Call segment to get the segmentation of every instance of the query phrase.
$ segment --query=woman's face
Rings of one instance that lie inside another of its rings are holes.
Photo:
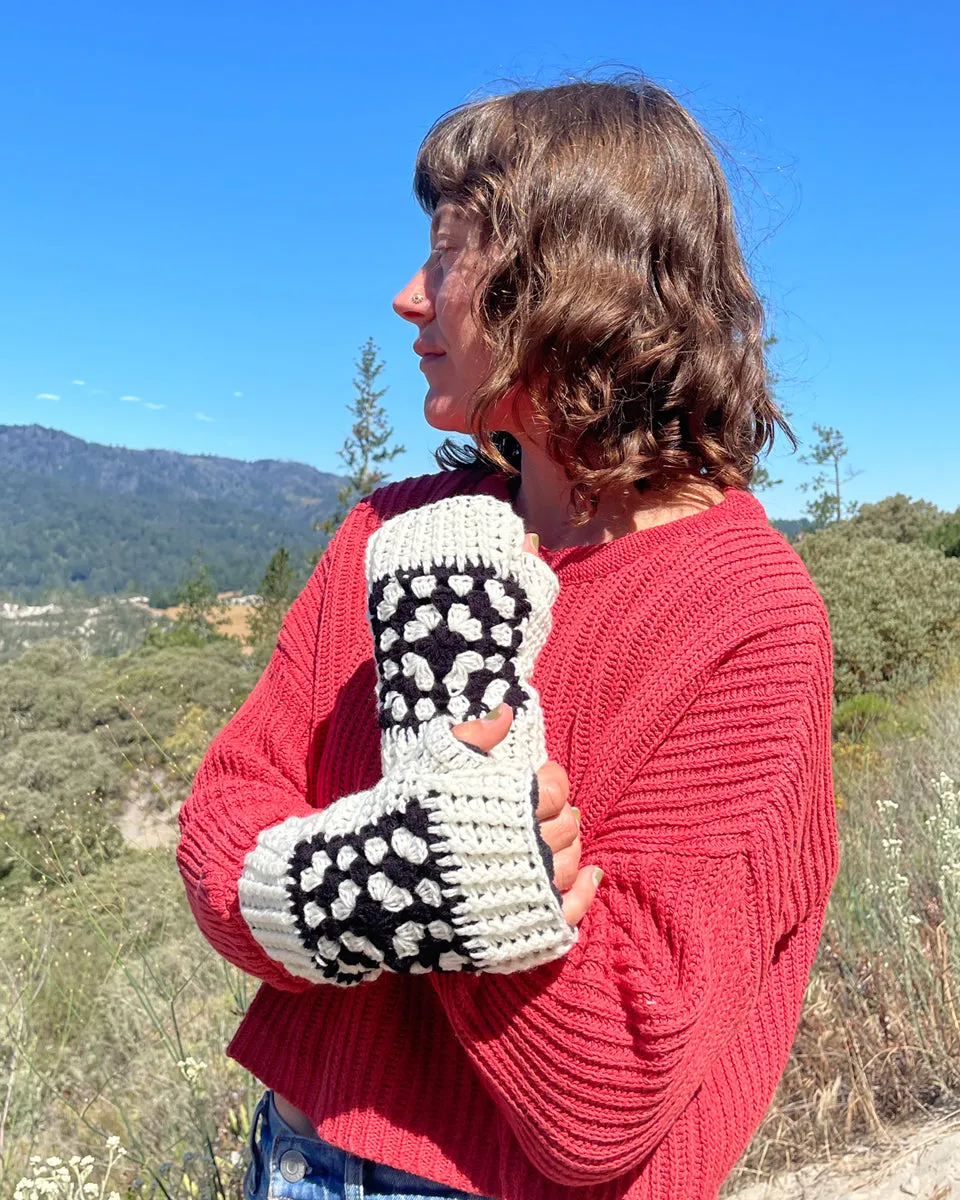
[[[482,264],[479,223],[444,203],[436,211],[431,227],[431,252],[427,260],[392,302],[395,311],[419,329],[413,348],[420,357],[420,365],[428,385],[423,408],[427,422],[436,429],[457,433],[469,433],[468,400],[490,370],[490,353],[481,336],[472,304]],[[515,432],[510,415],[497,410],[492,416],[489,428]]]

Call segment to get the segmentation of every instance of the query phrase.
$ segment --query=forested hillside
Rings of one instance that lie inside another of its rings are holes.
[[[272,552],[283,542],[293,553],[309,551],[319,543],[311,522],[334,511],[340,479],[303,464],[265,460],[252,463],[211,456],[191,456],[164,450],[137,451],[91,444],[65,433],[35,426],[0,426],[0,588],[19,600],[36,599],[52,588],[81,587],[90,594],[114,593],[128,589],[151,594],[169,588],[186,574],[192,554],[201,549],[218,589],[254,589]]]

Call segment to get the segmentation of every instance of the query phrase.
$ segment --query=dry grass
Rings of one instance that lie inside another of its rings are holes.
[[[252,653],[252,647],[247,643],[250,635],[249,617],[254,610],[251,605],[225,603],[222,610],[222,615],[218,615],[215,622],[218,633],[243,643],[243,653],[248,654]],[[148,609],[154,616],[164,616],[175,622],[182,612],[182,606],[174,606],[164,609]],[[218,594],[218,600],[229,601],[236,597],[239,593],[228,592]]]
[[[841,843],[841,866],[791,1058],[767,1116],[725,1187],[725,1193],[777,1171],[833,1156],[866,1143],[884,1141],[896,1122],[936,1112],[960,1097],[960,796],[960,679],[954,676],[912,698],[886,725],[858,742],[842,741],[835,746],[835,775]]]
[[[7,908],[0,917],[0,1056],[0,1197],[13,1196],[16,1185],[51,1157],[92,1156],[95,1183],[106,1166],[109,1138],[116,1138],[127,1153],[114,1167],[111,1183],[125,1194],[188,1199],[239,1196],[249,1119],[258,1091],[255,1081],[222,1052],[250,996],[249,981],[213,954],[195,928],[169,851],[131,852],[91,877],[62,881],[52,905],[49,894],[38,891],[23,907]],[[65,1187],[51,1193],[58,1200],[71,1194]],[[21,1189],[23,1200],[32,1200],[29,1187]]]

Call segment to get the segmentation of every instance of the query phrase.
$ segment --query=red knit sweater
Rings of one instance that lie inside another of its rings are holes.
[[[322,1137],[344,1149],[460,1189],[504,1200],[696,1200],[713,1197],[765,1111],[787,1058],[838,861],[830,769],[831,651],[825,610],[801,562],[748,493],[732,490],[712,509],[601,545],[540,552],[561,580],[552,631],[532,676],[544,709],[548,751],[569,773],[572,800],[582,811],[583,862],[601,865],[606,876],[565,958],[515,974],[389,974],[354,989],[308,983],[265,955],[240,916],[236,885],[260,830],[376,783],[380,765],[372,642],[366,616],[365,545],[374,528],[400,511],[467,490],[508,497],[503,476],[458,470],[393,484],[355,507],[284,623],[276,651],[252,695],[212,744],[181,814],[180,866],[199,927],[222,956],[264,981],[228,1052],[309,1116]]]

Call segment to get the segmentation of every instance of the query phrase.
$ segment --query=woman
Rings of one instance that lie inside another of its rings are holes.
[[[416,329],[431,426],[474,436],[475,447],[443,446],[440,473],[387,486],[355,507],[288,616],[264,678],[207,753],[181,817],[180,865],[197,921],[218,952],[264,982],[228,1051],[269,1087],[257,1115],[248,1196],[477,1195],[513,1200],[713,1197],[764,1113],[787,1058],[838,861],[830,773],[831,652],[825,611],[803,567],[747,490],[758,453],[784,424],[765,386],[761,308],[743,265],[724,177],[701,129],[669,93],[633,78],[524,91],[471,104],[446,116],[427,134],[416,165],[415,192],[432,220],[430,256],[393,304]]]

